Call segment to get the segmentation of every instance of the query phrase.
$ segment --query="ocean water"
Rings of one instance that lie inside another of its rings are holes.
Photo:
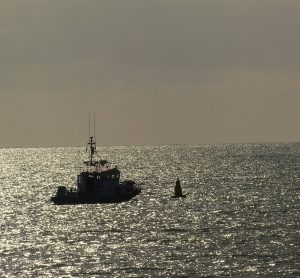
[[[102,157],[110,161],[121,169],[123,179],[133,179],[142,185],[142,193],[126,203],[64,206],[53,205],[49,200],[59,185],[73,186],[86,156],[84,148],[0,149],[0,277],[300,277],[300,144],[229,144],[225,145],[115,146],[98,148]],[[188,196],[184,199],[171,199],[177,176],[181,179],[183,191]]]

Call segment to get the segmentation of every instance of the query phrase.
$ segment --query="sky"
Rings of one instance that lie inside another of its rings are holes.
[[[94,0],[0,0],[0,147],[27,147],[84,146],[88,138],[88,113],[95,113],[97,145],[188,144],[248,143],[261,142],[300,142],[300,0]]]

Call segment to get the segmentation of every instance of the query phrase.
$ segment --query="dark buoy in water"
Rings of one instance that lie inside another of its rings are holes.
[[[183,194],[182,193],[182,189],[181,187],[179,178],[177,178],[176,183],[174,190],[174,195],[170,197],[175,198],[184,198],[187,196]]]

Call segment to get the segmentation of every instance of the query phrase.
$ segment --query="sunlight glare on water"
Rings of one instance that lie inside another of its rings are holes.
[[[120,168],[123,179],[133,179],[142,185],[142,193],[128,202],[116,204],[105,204],[62,206],[53,205],[50,200],[58,185],[73,186],[86,156],[83,148],[0,149],[0,202],[1,206],[0,265],[0,277],[180,277],[299,277],[299,198],[300,144],[249,144],[245,145],[122,146],[100,147],[101,156]],[[181,179],[185,199],[172,199],[174,185],[177,177]]]

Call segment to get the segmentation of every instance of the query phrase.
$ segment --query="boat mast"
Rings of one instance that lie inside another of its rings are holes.
[[[90,155],[89,164],[91,166],[93,166],[94,162],[93,164],[93,156],[95,152],[96,148],[96,144],[93,140],[93,136],[90,136],[89,140],[90,138],[90,141],[88,143],[90,151]]]
[[[95,112],[94,115],[94,136],[90,136],[90,112],[89,114],[89,141],[88,143],[90,152],[89,157],[89,166],[93,166],[94,165],[93,158],[93,157],[95,153],[96,147],[96,143],[93,139],[95,136]]]

